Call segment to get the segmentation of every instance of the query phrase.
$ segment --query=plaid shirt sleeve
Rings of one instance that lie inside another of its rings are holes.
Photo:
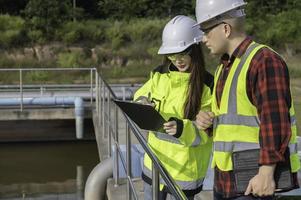
[[[249,98],[257,108],[260,121],[260,127],[259,140],[261,148],[260,155],[259,164],[264,165],[274,164],[280,161],[284,161],[284,153],[289,143],[291,135],[290,120],[289,109],[291,106],[291,99],[289,77],[288,69],[285,63],[280,56],[268,48],[262,48],[254,57],[250,65],[251,66],[248,72],[248,80],[247,85]]]

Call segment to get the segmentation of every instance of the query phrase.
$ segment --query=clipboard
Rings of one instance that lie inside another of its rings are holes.
[[[252,149],[248,150],[233,152],[232,157],[234,174],[236,186],[236,192],[242,194],[244,193],[247,188],[250,179],[254,177],[258,172],[259,167],[258,163],[260,150],[258,149]],[[276,192],[283,192],[288,191],[294,188],[293,182],[293,178],[290,171],[291,168],[290,163],[290,159],[288,159],[284,162],[277,163],[274,174],[274,178],[276,185]],[[287,154],[289,151],[284,152]],[[287,158],[289,156],[284,156]]]
[[[165,132],[163,128],[163,125],[166,121],[154,107],[150,105],[147,105],[136,102],[130,101],[126,101],[114,99],[115,100],[113,100],[122,111],[133,121],[137,124],[140,129],[141,129],[160,132]]]

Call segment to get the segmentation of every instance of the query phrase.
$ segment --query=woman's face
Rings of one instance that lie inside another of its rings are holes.
[[[173,54],[167,55],[167,57],[176,67],[180,72],[186,72],[188,71],[191,64],[191,59],[190,52],[188,52],[184,51],[184,52]]]

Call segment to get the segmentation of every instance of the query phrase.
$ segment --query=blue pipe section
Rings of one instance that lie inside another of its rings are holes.
[[[81,99],[80,97],[36,97],[32,98],[23,98],[23,104],[28,105],[73,105],[76,99]],[[19,98],[7,98],[3,99],[0,99],[0,105],[7,106],[16,106],[21,104],[21,99]],[[81,100],[77,100],[79,101]]]
[[[33,98],[23,98],[23,102],[22,100],[23,105],[40,105],[44,106],[49,105],[63,105],[61,106],[68,105],[74,105],[75,108],[74,113],[75,111],[76,125],[76,137],[77,139],[81,139],[83,138],[83,134],[84,108],[84,102],[82,98],[80,97],[35,97]],[[19,98],[6,98],[4,99],[0,99],[0,106],[17,106],[21,104],[21,99]]]

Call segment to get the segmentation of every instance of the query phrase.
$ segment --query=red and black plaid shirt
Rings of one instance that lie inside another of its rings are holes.
[[[289,85],[289,75],[287,67],[284,61],[274,52],[267,48],[261,48],[256,54],[251,61],[247,76],[247,93],[249,98],[253,105],[257,107],[260,124],[259,141],[261,147],[259,165],[265,165],[274,164],[285,159],[284,154],[290,140],[291,132],[289,114],[289,109],[291,106],[291,97]],[[245,52],[247,48],[251,43],[252,39],[248,37],[236,48],[231,57],[227,55],[223,55],[221,59],[223,66],[221,75],[217,83],[216,94],[218,105],[220,104],[223,89],[230,69],[235,59],[241,57]],[[225,198],[237,196],[235,191],[234,178],[232,171],[225,172],[216,168],[215,170],[214,187],[215,191],[222,194]],[[294,177],[296,187],[298,187],[298,182],[296,173],[295,172]]]

